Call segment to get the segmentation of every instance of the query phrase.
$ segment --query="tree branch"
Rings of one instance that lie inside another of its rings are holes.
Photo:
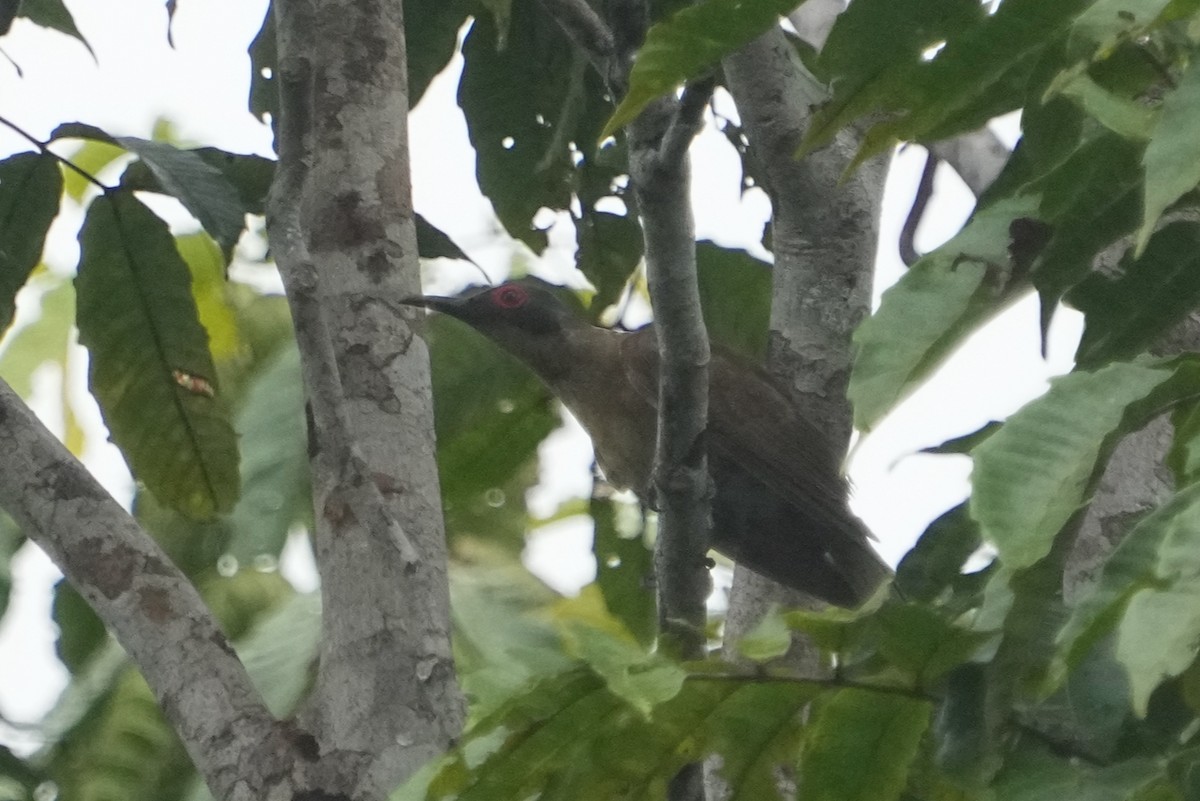
[[[775,27],[724,61],[726,79],[773,206],[772,237],[775,260],[769,367],[789,380],[806,417],[838,442],[849,442],[851,411],[845,397],[852,359],[850,339],[853,330],[868,312],[886,160],[873,158],[843,182],[840,177],[858,145],[854,132],[844,131],[829,146],[799,162],[793,158],[794,149],[808,123],[811,108],[824,100],[824,90],[807,74],[782,30]],[[738,571],[726,632],[727,642],[741,637],[781,591],[744,570]]]
[[[401,4],[363,4],[347,0],[319,4],[290,0],[276,5],[281,88],[280,162],[271,195],[269,232],[294,316],[310,407],[310,440],[318,563],[322,577],[323,611],[322,651],[316,688],[301,718],[320,743],[322,790],[357,797],[380,797],[446,747],[462,727],[462,702],[454,675],[449,639],[449,604],[440,500],[436,472],[427,349],[411,332],[401,298],[419,291],[419,273],[408,169],[406,65]]]
[[[0,442],[9,462],[0,474],[0,503],[15,519],[25,534],[45,550],[113,633],[150,685],[162,710],[216,797],[228,799],[261,799],[291,769],[294,751],[286,742],[284,729],[271,716],[221,629],[191,583],[134,520],[43,425],[7,384],[0,380]]]

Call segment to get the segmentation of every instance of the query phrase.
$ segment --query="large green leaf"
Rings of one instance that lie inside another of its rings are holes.
[[[931,717],[932,706],[929,702],[897,695],[887,695],[855,689],[837,691],[828,701],[819,706],[816,717],[807,733],[799,775],[799,800],[806,801],[885,801],[899,798],[904,788],[907,774]]]
[[[89,380],[113,440],[121,448],[135,476],[169,506],[200,519],[230,509],[239,492],[236,437],[216,394],[216,373],[191,292],[189,273],[164,222],[129,194],[117,193],[94,200],[80,234],[81,258],[77,281],[79,338],[90,352]]]
[[[777,23],[779,18],[793,10],[796,0],[708,0],[683,9],[666,20],[651,26],[630,73],[628,91],[607,123],[601,136],[612,135],[633,119],[652,101],[675,90],[681,84],[716,66],[722,58],[749,42]]]
[[[9,327],[15,311],[15,297],[41,259],[47,230],[58,213],[62,190],[62,176],[55,158],[46,154],[20,153],[0,161],[0,242],[4,243],[0,250],[0,332]]]
[[[459,31],[467,21],[475,5],[471,0],[404,0],[403,4],[408,72],[409,102],[410,108],[418,103],[434,77],[446,67],[455,52]]]
[[[1068,296],[1067,301],[1085,314],[1085,328],[1074,359],[1079,368],[1090,369],[1114,360],[1131,358],[1150,346],[1194,309],[1200,301],[1200,225],[1193,222],[1174,222],[1157,232],[1139,259],[1123,261],[1121,273],[1111,278],[1098,271],[1077,285]]]
[[[1169,206],[1200,183],[1200,59],[1194,59],[1179,80],[1178,84],[1163,100],[1159,123],[1146,149],[1144,158],[1145,174],[1144,220],[1138,234],[1137,247],[1139,252],[1146,246],[1160,217]]]
[[[996,203],[978,212],[956,237],[924,257],[884,294],[879,309],[854,332],[856,358],[847,395],[855,408],[855,426],[869,431],[890,409],[931,373],[962,341],[966,334],[1009,302],[1026,284],[1009,270],[1010,229],[1014,220],[1037,214],[1037,197],[1018,196]]]
[[[1014,414],[999,431],[975,449],[970,514],[980,523],[984,536],[995,545],[1004,564],[1013,571],[1032,565],[1048,553],[1060,529],[1087,501],[1091,486],[1118,437],[1141,427],[1154,415],[1200,392],[1200,363],[1187,357],[1174,360],[1116,363],[1095,371],[1075,373],[1052,380],[1050,391]]]

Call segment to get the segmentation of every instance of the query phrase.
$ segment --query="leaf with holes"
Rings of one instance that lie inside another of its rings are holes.
[[[90,350],[89,385],[98,400],[113,440],[121,449],[133,472],[162,502],[191,517],[204,518],[229,510],[238,496],[238,457],[235,434],[220,400],[181,388],[172,376],[175,370],[216,385],[215,370],[190,288],[190,276],[165,223],[131,195],[119,193],[94,200],[80,234],[81,256],[77,283],[79,340]]]

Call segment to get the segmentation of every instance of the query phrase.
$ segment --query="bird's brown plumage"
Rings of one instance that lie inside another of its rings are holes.
[[[713,548],[758,573],[836,605],[854,607],[868,598],[891,573],[868,543],[869,533],[847,505],[848,488],[839,473],[838,450],[825,434],[802,417],[792,399],[761,370],[716,347],[710,369],[709,419],[706,437],[715,493],[713,500]],[[464,320],[530,366],[567,406],[593,438],[599,464],[611,482],[648,497],[654,453],[659,356],[653,327],[625,333],[590,326],[536,279],[525,279],[453,298],[418,298],[410,300]]]

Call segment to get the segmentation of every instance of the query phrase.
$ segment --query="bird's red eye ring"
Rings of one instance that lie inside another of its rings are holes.
[[[514,309],[522,306],[528,301],[529,296],[526,290],[519,286],[513,285],[507,285],[499,288],[492,293],[492,299],[495,304],[501,308],[506,309]]]

